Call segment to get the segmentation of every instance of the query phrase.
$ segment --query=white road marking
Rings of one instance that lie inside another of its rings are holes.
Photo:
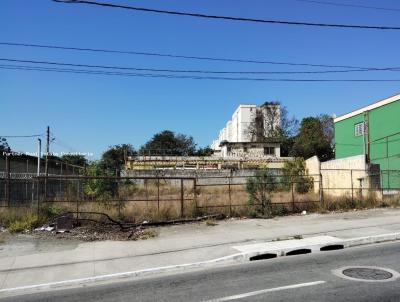
[[[279,287],[261,290],[246,293],[235,295],[204,301],[205,302],[219,302],[228,301],[246,298],[252,296],[258,295],[270,292],[280,291],[284,290],[293,289],[304,287],[317,285],[322,284],[327,282],[325,281],[313,281],[315,282],[302,283],[290,285]]]

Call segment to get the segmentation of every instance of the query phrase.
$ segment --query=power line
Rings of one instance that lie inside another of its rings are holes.
[[[41,137],[45,134],[42,133],[42,134],[25,135],[0,135],[0,138],[26,138],[37,137]]]
[[[335,6],[351,7],[356,8],[371,9],[376,10],[393,11],[400,12],[400,9],[394,8],[379,7],[373,6],[360,5],[354,4],[342,3],[326,1],[306,0],[294,0],[294,1],[310,3]]]
[[[260,23],[277,24],[284,25],[307,26],[330,28],[355,29],[368,29],[391,30],[400,30],[400,27],[382,26],[360,25],[338,24],[323,23],[301,22],[297,21],[275,20],[257,19],[251,18],[237,17],[227,16],[209,15],[205,14],[175,11],[154,9],[147,8],[113,4],[111,3],[103,3],[94,1],[78,0],[52,0],[59,3],[78,4],[83,4],[92,5],[110,8],[117,8],[152,13],[173,15],[180,16],[185,16],[198,18],[213,19],[235,21],[247,22]]]
[[[42,67],[37,67],[18,65],[8,65],[4,64],[0,65],[0,69],[21,70],[28,71],[56,72],[69,73],[86,74],[118,76],[135,77],[163,78],[176,79],[184,79],[207,80],[219,80],[242,81],[255,81],[278,82],[400,82],[400,79],[304,79],[282,78],[263,78],[241,77],[224,77],[206,76],[184,75],[169,75],[163,74],[141,73],[118,72],[112,71],[112,72],[97,70],[73,69]]]
[[[145,71],[160,72],[185,73],[193,73],[216,74],[313,74],[336,73],[362,72],[371,71],[400,71],[400,67],[386,68],[357,69],[335,70],[311,71],[232,71],[198,70],[167,69],[141,68],[135,67],[113,66],[98,65],[82,64],[78,64],[62,62],[47,61],[25,60],[18,59],[0,58],[0,61],[12,62],[25,63],[40,64],[49,65],[64,66],[77,67],[96,68],[109,69],[126,70]]]
[[[337,68],[360,69],[376,69],[373,67],[365,67],[346,65],[315,64],[307,63],[284,62],[278,61],[272,61],[252,59],[225,58],[182,55],[169,54],[161,53],[149,52],[129,51],[110,49],[87,48],[75,47],[71,47],[56,45],[33,44],[25,43],[4,42],[0,42],[0,45],[6,46],[29,47],[34,48],[55,49],[59,50],[80,51],[89,52],[112,53],[134,55],[152,56],[194,60],[218,61],[223,62],[246,63],[263,64],[280,65],[295,66],[314,67]]]

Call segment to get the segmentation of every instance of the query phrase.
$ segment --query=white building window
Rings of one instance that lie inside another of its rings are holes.
[[[264,155],[275,155],[275,148],[273,147],[264,147]]]
[[[359,136],[364,135],[365,129],[364,122],[359,123],[355,124],[354,129],[355,136]]]

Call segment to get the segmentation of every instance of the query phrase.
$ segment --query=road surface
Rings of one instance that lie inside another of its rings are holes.
[[[373,266],[385,268],[400,272],[400,243],[388,243],[341,250],[255,261],[244,264],[160,277],[126,281],[69,289],[56,290],[3,298],[0,302],[32,301],[80,301],[88,302],[101,301],[177,301],[213,301],[217,302],[228,301],[339,301],[400,301],[400,279],[387,282],[370,282],[349,280],[335,275],[332,271],[343,267],[354,266]]]

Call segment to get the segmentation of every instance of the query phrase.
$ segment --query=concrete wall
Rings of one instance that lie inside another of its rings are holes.
[[[313,177],[316,182],[314,188],[315,192],[320,191],[320,179],[322,179],[322,188],[325,196],[351,196],[366,197],[370,191],[380,194],[380,187],[379,166],[367,164],[364,155],[357,155],[359,156],[354,156],[320,163],[316,156],[306,160],[306,165],[309,175]]]
[[[247,177],[252,176],[259,170],[253,169],[231,170],[192,170],[178,169],[172,170],[127,170],[123,171],[121,176],[132,177],[158,177],[162,178],[175,177],[192,178],[196,178],[196,182],[200,185],[215,184],[229,184],[229,178],[231,178],[231,184],[245,184],[247,180]],[[176,185],[180,185],[180,180],[179,179],[175,180],[168,180],[170,184]],[[277,173],[281,170],[278,169],[271,169]],[[143,180],[138,180],[137,183],[143,183]],[[188,180],[187,183],[191,181]]]

